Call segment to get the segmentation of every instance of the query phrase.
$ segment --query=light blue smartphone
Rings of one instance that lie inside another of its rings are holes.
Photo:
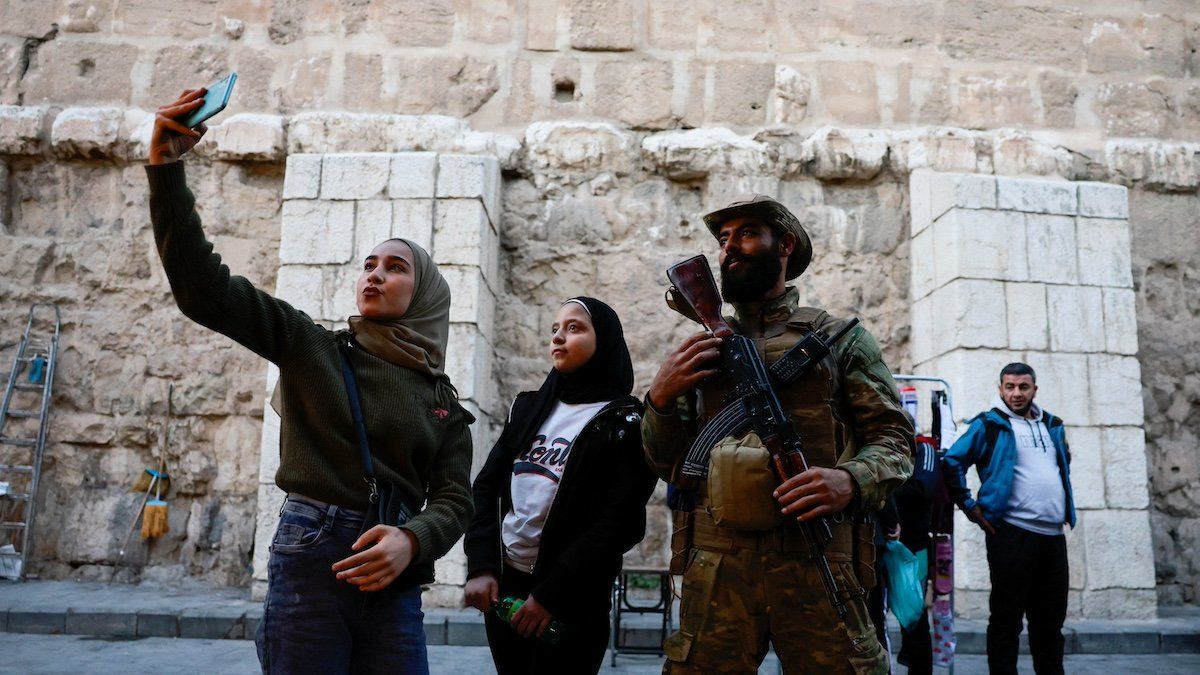
[[[208,86],[204,99],[204,103],[181,123],[190,128],[194,128],[223,110],[229,102],[234,85],[237,79],[237,73],[233,72],[224,78]]]

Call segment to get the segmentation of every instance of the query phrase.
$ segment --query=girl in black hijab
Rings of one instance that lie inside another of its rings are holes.
[[[467,604],[484,611],[489,644],[499,674],[598,672],[608,643],[611,584],[621,568],[623,554],[642,540],[646,529],[645,506],[656,480],[643,458],[640,429],[641,403],[631,396],[634,373],[618,315],[606,304],[593,298],[577,297],[562,304],[553,323],[549,352],[553,366],[539,390],[517,395],[504,429],[473,485],[476,514],[463,542],[468,562]],[[492,611],[498,601],[511,597],[525,602],[508,622]],[[550,644],[545,634],[553,621],[562,628],[557,644]]]

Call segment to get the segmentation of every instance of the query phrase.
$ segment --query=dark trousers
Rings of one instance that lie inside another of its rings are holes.
[[[337,580],[330,566],[353,553],[350,547],[359,535],[363,522],[361,515],[333,506],[322,507],[289,498],[285,503],[270,551],[268,592],[255,641],[263,673],[382,673],[429,674],[419,586],[400,587],[392,586],[376,592],[364,592],[347,582]]]
[[[996,534],[985,537],[991,579],[990,614],[987,636],[987,651],[990,674],[1017,674],[1018,644],[1023,618],[1028,619],[1030,652],[1037,675],[1063,674],[1064,639],[1062,633],[1066,612],[1069,575],[1065,536],[1038,534],[1005,522],[995,524]]]
[[[509,625],[490,612],[485,614],[485,627],[492,656],[498,675],[556,675],[564,673],[597,673],[601,667],[609,639],[609,615],[605,612],[597,612],[594,617],[565,619],[555,618],[564,624],[564,634],[558,645],[549,645],[536,638],[523,638]],[[500,597],[512,596],[522,600],[526,599],[533,587],[532,576],[505,566],[500,579]]]

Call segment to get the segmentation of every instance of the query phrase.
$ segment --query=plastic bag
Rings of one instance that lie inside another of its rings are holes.
[[[900,625],[906,630],[911,628],[920,618],[925,609],[924,576],[920,560],[900,542],[892,540],[887,542],[883,557],[883,561],[887,571],[886,580],[890,607]]]

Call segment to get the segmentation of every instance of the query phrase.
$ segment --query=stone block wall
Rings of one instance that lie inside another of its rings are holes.
[[[1200,139],[1200,88],[1196,87],[1199,9],[1187,0],[1011,0],[737,0],[427,0],[398,3],[391,0],[179,0],[167,4],[148,0],[2,0],[0,15],[0,104],[66,106],[95,105],[152,109],[187,87],[203,85],[234,69],[241,73],[231,111],[277,114],[335,110],[411,114],[442,114],[471,119],[476,128],[519,130],[532,121],[609,121],[650,130],[720,126],[750,129],[777,122],[813,129],[825,124],[895,128],[923,125],[1052,129],[1086,136]]]
[[[395,237],[408,239],[428,250],[450,285],[453,295],[446,371],[458,389],[461,402],[478,419],[472,430],[477,471],[493,442],[495,421],[502,418],[496,385],[494,308],[498,276],[499,244],[494,220],[498,215],[500,176],[496,157],[426,152],[340,153],[289,155],[284,180],[276,295],[330,328],[345,328],[347,317],[357,313],[354,292],[362,261],[379,242]],[[264,406],[254,557],[254,596],[264,596],[269,548],[284,494],[274,485],[279,462],[279,418],[269,405]],[[427,600],[436,606],[453,605],[465,576],[465,561],[460,544],[437,564],[438,583],[430,590]],[[267,374],[266,400],[270,399],[279,371],[272,365]]]
[[[1071,569],[1070,614],[1091,618],[1143,618],[1155,616],[1157,602],[1151,537],[1141,372],[1139,363],[1127,192],[1123,186],[1102,183],[1034,180],[922,171],[911,174],[913,331],[910,345],[916,373],[944,377],[954,386],[955,411],[960,423],[993,406],[1000,369],[1008,362],[1025,361],[1038,372],[1038,403],[1065,421],[1072,455],[1071,475],[1079,523],[1068,535]],[[958,513],[955,521],[961,612],[986,616],[988,576],[981,531]]]

